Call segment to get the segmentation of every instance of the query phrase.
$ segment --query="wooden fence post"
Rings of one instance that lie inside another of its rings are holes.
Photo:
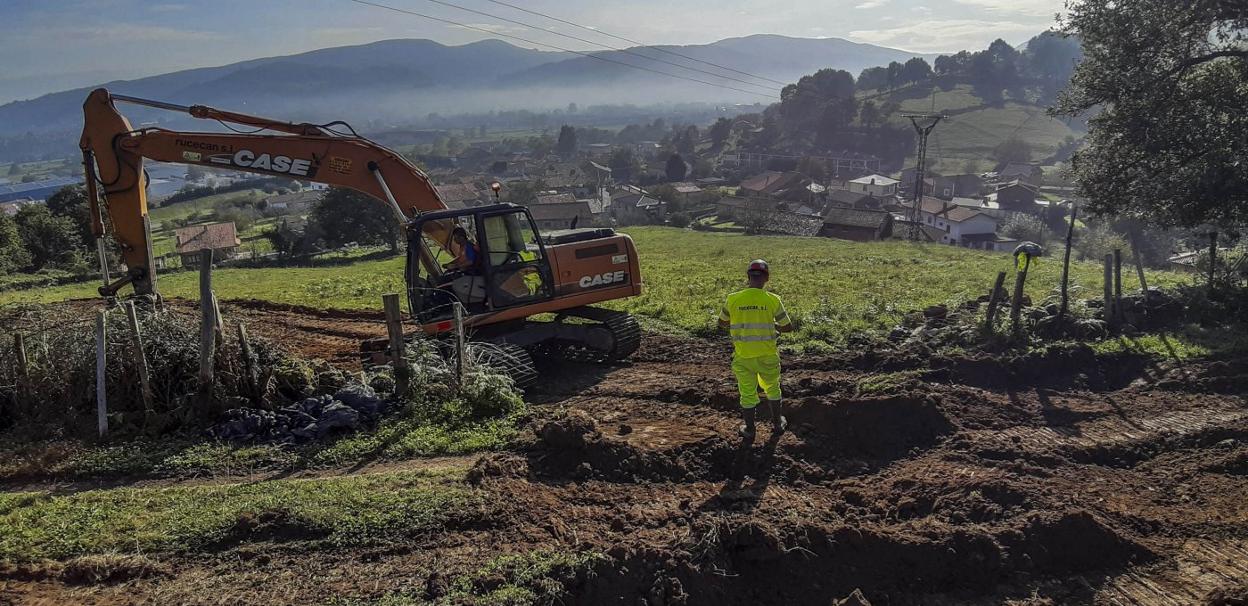
[[[1138,238],[1139,238],[1138,232],[1132,234],[1130,241],[1133,258],[1139,280],[1141,293],[1147,302],[1148,289],[1142,257],[1140,253]]]
[[[33,402],[29,402],[27,392],[29,381],[29,362],[27,354],[24,335],[21,333],[14,333],[14,346],[17,365],[17,383],[15,387],[16,398],[18,406],[28,406],[33,410],[34,406]]]
[[[998,273],[991,292],[986,317],[986,321],[985,325],[988,330],[993,330],[997,311],[1001,301],[1000,292],[1002,291],[1007,272],[1002,271]]]
[[[1214,231],[1209,232],[1210,243],[1209,264],[1208,283],[1210,288],[1212,288],[1215,280],[1215,275],[1217,255],[1217,249],[1218,233]]]
[[[140,383],[141,395],[144,408],[144,415],[145,423],[150,422],[153,414],[153,401],[148,364],[145,356],[136,307],[132,299],[124,304],[129,327],[133,350],[133,354],[136,364]]]
[[[1121,322],[1125,320],[1125,311],[1122,304],[1122,255],[1120,249],[1113,249],[1114,271],[1114,293],[1115,315],[1118,321]]]
[[[207,413],[211,405],[214,379],[216,316],[213,306],[212,277],[212,249],[201,251],[200,282],[201,331],[199,370],[199,397],[201,412]]]
[[[1074,230],[1077,213],[1077,204],[1071,203],[1071,214],[1065,242],[1065,247],[1060,288],[1060,307],[1058,315],[1060,321],[1064,321],[1066,315],[1068,311],[1069,296],[1068,292],[1069,276],[1069,266],[1070,262]]]
[[[19,378],[24,381],[28,378],[29,368],[29,363],[25,343],[24,333],[14,333],[14,342],[15,352],[17,359],[17,369]]]
[[[253,402],[258,402],[263,394],[260,392],[258,374],[258,364],[251,346],[247,332],[244,324],[241,321],[237,324],[241,355],[243,359],[245,376],[247,381],[248,388],[252,397]]]
[[[1116,313],[1114,309],[1113,288],[1113,254],[1106,254],[1104,258],[1103,277],[1103,300],[1104,318],[1106,322],[1112,325],[1116,323]]]
[[[410,375],[405,356],[403,335],[402,318],[399,303],[399,294],[383,294],[383,305],[385,312],[392,362],[394,368],[396,383],[396,393],[402,394],[406,392],[409,385]]]
[[[219,302],[214,291],[212,294],[212,308],[214,316],[214,322],[216,347],[220,348],[223,342],[224,336],[224,325],[222,316],[220,310]]]
[[[1027,255],[1024,261],[1024,266],[1016,271],[1016,281],[1011,306],[1010,320],[1011,324],[1011,330],[1015,332],[1019,330],[1023,293],[1030,262],[1030,255]]]
[[[99,310],[97,314],[96,329],[96,343],[97,347],[96,366],[96,382],[97,424],[99,438],[105,438],[108,433],[106,383],[107,362],[106,357],[107,342],[106,337],[106,310]]]
[[[453,306],[453,312],[455,336],[456,360],[456,373],[457,381],[462,382],[466,363],[465,357],[467,354],[465,343],[465,336],[463,320],[463,306],[457,302]]]

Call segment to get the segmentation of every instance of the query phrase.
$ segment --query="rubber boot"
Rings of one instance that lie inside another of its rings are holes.
[[[755,432],[756,406],[749,408],[742,408],[742,416],[744,423],[739,427],[738,431],[741,436],[747,438],[753,438]]]
[[[777,432],[784,432],[787,428],[788,422],[784,412],[783,400],[768,400],[768,407],[772,417],[773,426]]]

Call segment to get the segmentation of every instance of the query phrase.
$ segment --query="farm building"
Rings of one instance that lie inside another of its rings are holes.
[[[309,212],[314,203],[320,199],[324,192],[318,191],[301,191],[296,193],[272,195],[264,198],[265,208],[283,213],[300,214]]]
[[[175,240],[176,252],[180,257],[184,266],[193,265],[197,262],[202,251],[212,249],[214,259],[219,260],[232,258],[236,254],[241,242],[237,234],[236,227],[233,222],[220,222],[186,227],[175,230]]]
[[[995,192],[988,196],[989,203],[996,203],[1001,210],[1013,212],[1036,213],[1041,209],[1037,206],[1038,191],[1036,187],[1019,179],[999,185]]]
[[[823,222],[819,234],[821,236],[862,242],[880,240],[890,237],[893,231],[893,219],[890,213],[883,211],[838,207],[830,207],[823,216]]]
[[[48,179],[26,183],[12,183],[0,186],[0,202],[8,202],[23,199],[28,199],[36,201],[43,201],[50,197],[64,187],[81,183],[81,178],[75,177],[59,177]]]

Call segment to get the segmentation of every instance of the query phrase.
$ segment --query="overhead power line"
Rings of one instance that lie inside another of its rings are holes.
[[[781,81],[758,75],[697,58],[614,34],[595,28],[583,25],[564,19],[498,0],[487,0],[493,3],[571,26],[656,51],[675,56],[720,69],[783,86],[790,84]]]
[[[484,33],[488,35],[517,40],[525,43],[548,48],[630,68],[678,79],[778,100],[778,95],[739,88],[725,84],[710,82],[692,77],[675,74],[661,70],[632,64],[594,54],[561,47],[550,43],[540,42],[519,36],[498,32],[449,19],[443,18],[367,0],[347,0],[355,3],[418,17]]]
[[[622,48],[549,29],[536,25],[467,7],[443,0],[426,0],[432,3],[460,10],[539,31],[556,35],[573,40],[638,57],[647,61],[659,62],[679,68],[751,86],[763,88],[770,90],[769,86],[730,76],[720,74],[660,58],[651,57],[637,52],[631,49]]]

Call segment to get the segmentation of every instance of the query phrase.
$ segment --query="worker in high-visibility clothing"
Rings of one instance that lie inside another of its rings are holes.
[[[792,332],[794,326],[779,296],[763,289],[769,279],[769,266],[763,259],[751,261],[747,271],[749,285],[746,289],[730,294],[721,310],[718,326],[729,331],[734,348],[732,368],[738,384],[743,421],[739,431],[743,437],[752,438],[755,432],[756,408],[760,404],[759,387],[764,391],[768,402],[768,411],[777,432],[783,432],[787,426],[787,420],[783,413],[780,383],[780,362],[777,345],[778,333]]]

